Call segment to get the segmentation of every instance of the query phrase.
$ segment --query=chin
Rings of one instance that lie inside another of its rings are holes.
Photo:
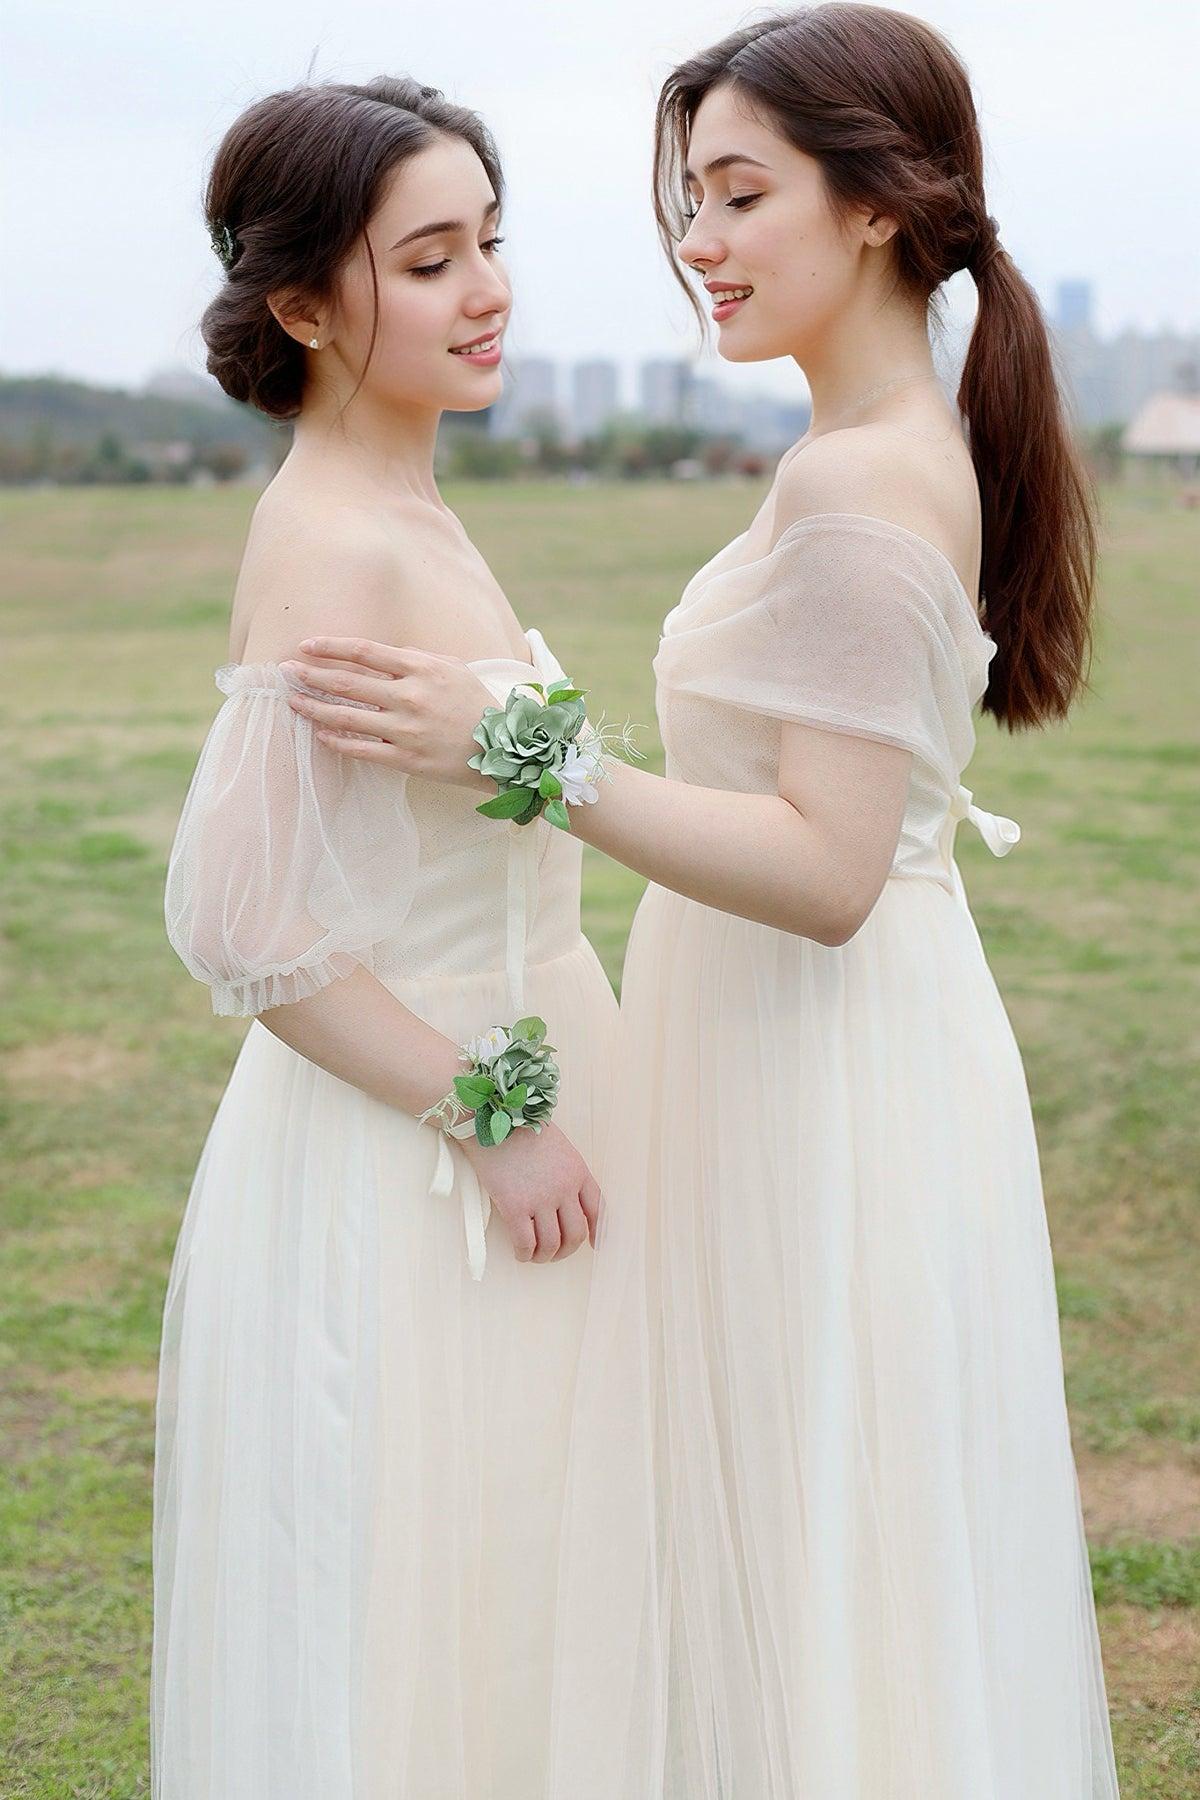
[[[775,352],[761,350],[752,341],[739,343],[731,340],[729,333],[724,333],[718,341],[717,347],[718,353],[723,359],[732,362],[755,362],[776,354]]]
[[[473,374],[473,388],[448,396],[444,403],[444,411],[467,412],[482,410],[495,405],[503,392],[504,384],[501,369],[487,372],[490,378],[485,378],[483,370]]]

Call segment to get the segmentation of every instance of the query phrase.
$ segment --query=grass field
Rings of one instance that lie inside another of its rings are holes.
[[[218,701],[211,670],[225,658],[229,594],[253,497],[244,491],[155,489],[0,493],[4,599],[0,1067],[4,1082],[0,1182],[0,1792],[9,1800],[125,1800],[145,1794],[153,1398],[160,1315],[169,1257],[191,1174],[245,1023],[212,1017],[207,992],[189,979],[162,936],[161,894],[166,852],[200,742]],[[1188,571],[1200,565],[1200,518],[1149,486],[1107,493],[1099,644],[1091,692],[1068,727],[1012,740],[985,723],[967,781],[983,806],[1017,818],[1023,843],[1000,862],[964,827],[957,850],[977,921],[1024,1053],[1042,1150],[1071,1406],[1124,1800],[1182,1800],[1200,1790],[1200,1265],[1197,1247],[1198,1006],[1197,599]],[[446,489],[527,624],[541,626],[564,665],[601,697],[611,717],[654,721],[649,668],[659,623],[692,571],[748,521],[759,491],[735,486],[564,487],[527,485]],[[585,923],[615,980],[638,881],[588,855]]]

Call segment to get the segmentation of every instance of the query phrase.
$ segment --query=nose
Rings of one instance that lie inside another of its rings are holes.
[[[701,271],[724,260],[725,254],[724,246],[708,226],[700,226],[698,213],[692,220],[686,233],[677,246],[677,256],[690,268]]]
[[[485,262],[481,267],[464,309],[469,316],[474,317],[496,313],[507,314],[511,304],[511,286],[503,271],[490,262]]]

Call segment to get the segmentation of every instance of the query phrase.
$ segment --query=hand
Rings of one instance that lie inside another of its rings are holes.
[[[536,1133],[530,1128],[517,1128],[499,1145],[482,1147],[474,1137],[461,1140],[459,1144],[508,1229],[517,1261],[548,1262],[570,1256],[587,1240],[594,1250],[602,1195],[587,1165],[572,1143],[551,1121]]]
[[[280,665],[293,678],[332,697],[328,703],[292,691],[288,697],[293,709],[312,721],[319,739],[342,754],[368,760],[434,781],[495,792],[496,784],[466,764],[479,749],[472,735],[486,708],[496,703],[494,697],[461,659],[412,648],[399,648],[365,639],[315,638],[302,640],[309,662],[293,659]],[[321,661],[357,662],[362,669],[323,667]],[[374,710],[336,704],[337,698],[365,702]]]

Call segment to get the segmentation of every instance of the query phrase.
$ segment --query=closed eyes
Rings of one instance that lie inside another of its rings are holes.
[[[412,267],[409,273],[420,278],[430,278],[439,275],[449,266],[451,258],[444,258],[436,264]],[[484,242],[482,248],[494,253],[505,240],[502,236],[496,236]]]
[[[723,204],[735,209],[741,209],[762,198],[762,194],[750,194],[750,195],[734,197]],[[693,210],[684,212],[683,216],[690,221],[695,218],[699,209],[695,207]]]

